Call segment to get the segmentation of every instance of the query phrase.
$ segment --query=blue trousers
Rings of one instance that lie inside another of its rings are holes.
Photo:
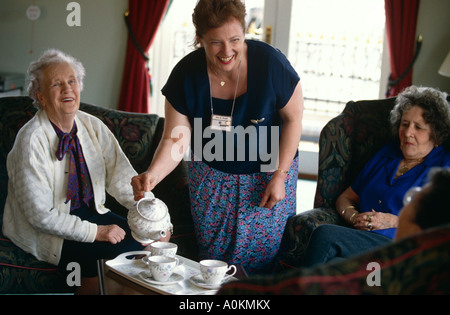
[[[93,210],[92,207],[83,207],[73,211],[72,214],[79,216],[83,220],[100,225],[107,225],[116,224],[126,231],[125,239],[117,244],[112,244],[108,242],[100,242],[96,241],[92,243],[85,243],[68,240],[64,240],[59,266],[59,268],[66,270],[67,265],[71,262],[76,262],[80,264],[82,277],[94,277],[98,275],[97,268],[97,260],[102,259],[112,259],[125,252],[143,250],[144,247],[131,236],[131,232],[126,219],[114,213],[110,212],[102,215]]]
[[[392,239],[374,232],[364,231],[354,229],[343,226],[326,224],[318,226],[311,235],[308,245],[302,258],[301,267],[310,267],[328,262],[332,260],[345,259],[372,249],[376,247],[391,243]]]

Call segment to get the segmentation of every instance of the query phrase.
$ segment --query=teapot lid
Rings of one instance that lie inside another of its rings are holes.
[[[136,209],[140,216],[147,220],[152,221],[159,221],[165,217],[168,213],[168,209],[165,203],[161,200],[153,197],[154,198],[144,198],[139,201],[136,206]]]

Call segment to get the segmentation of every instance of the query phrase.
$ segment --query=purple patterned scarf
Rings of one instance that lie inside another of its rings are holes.
[[[66,203],[71,201],[71,211],[81,207],[81,199],[89,207],[89,202],[93,196],[93,190],[89,174],[80,143],[77,135],[77,127],[75,121],[73,127],[70,133],[65,133],[52,123],[55,131],[59,138],[58,148],[56,152],[56,156],[59,161],[63,159],[66,153],[69,152],[70,158],[69,165],[68,186]]]

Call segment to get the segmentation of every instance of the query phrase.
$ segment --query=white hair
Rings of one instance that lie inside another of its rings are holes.
[[[70,65],[74,71],[81,92],[83,88],[83,81],[85,74],[85,69],[82,64],[82,63],[73,57],[62,52],[62,51],[55,49],[49,49],[43,53],[43,54],[38,60],[31,63],[28,69],[29,83],[28,87],[28,91],[29,97],[33,98],[33,105],[38,108],[41,108],[41,105],[36,94],[43,91],[40,90],[43,77],[43,71],[49,66],[55,64],[66,63]]]

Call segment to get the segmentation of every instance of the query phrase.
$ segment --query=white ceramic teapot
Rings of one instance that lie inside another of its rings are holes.
[[[171,229],[172,227],[168,208],[164,202],[154,196],[153,192],[145,192],[144,196],[145,197],[138,201],[135,209],[129,211],[127,218],[134,239],[143,244],[147,244],[166,236],[166,231]]]

